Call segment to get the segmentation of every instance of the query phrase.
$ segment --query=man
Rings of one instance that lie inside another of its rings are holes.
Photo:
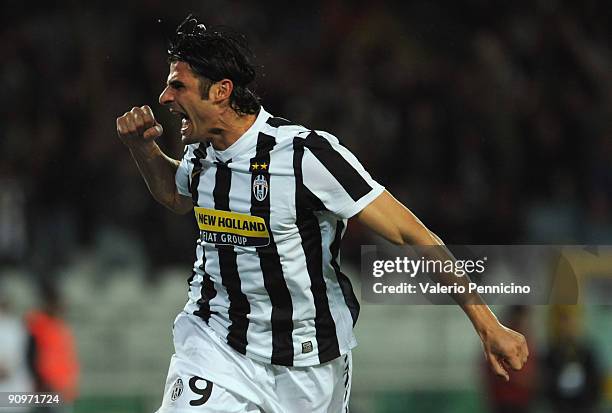
[[[59,288],[52,280],[42,280],[39,286],[38,298],[39,307],[28,312],[25,317],[28,330],[31,336],[30,360],[36,392],[53,392],[61,394],[62,404],[58,406],[44,407],[35,410],[36,412],[59,413],[71,412],[74,402],[78,395],[79,373],[79,364],[75,338],[69,325],[64,319],[65,309],[65,302]]]
[[[367,173],[354,156],[329,133],[309,129],[266,113],[248,86],[256,76],[250,52],[243,37],[226,30],[209,30],[189,16],[179,27],[169,50],[170,74],[158,101],[182,119],[181,133],[186,149],[181,162],[167,157],[153,141],[164,132],[148,106],[136,107],[117,119],[118,136],[129,149],[154,198],[176,213],[186,213],[193,208],[200,231],[187,305],[174,323],[175,353],[171,361],[160,413],[203,412],[347,412],[351,380],[351,350],[356,344],[352,329],[360,309],[347,277],[340,270],[338,260],[340,242],[348,219],[353,217],[394,244],[442,245],[441,241]],[[502,326],[477,295],[460,303],[482,340],[486,356],[494,371],[508,379],[507,367],[520,370],[528,354],[523,336]]]

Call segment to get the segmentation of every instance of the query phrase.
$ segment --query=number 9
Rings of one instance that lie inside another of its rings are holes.
[[[197,376],[193,376],[189,381],[189,385],[191,390],[196,394],[202,396],[200,399],[192,400],[188,403],[192,406],[200,406],[206,403],[210,397],[212,392],[213,387],[213,383],[210,381]],[[197,387],[197,381],[206,381],[206,387],[203,389]]]

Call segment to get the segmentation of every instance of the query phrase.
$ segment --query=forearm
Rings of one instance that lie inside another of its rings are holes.
[[[175,181],[175,176],[179,163],[179,161],[173,159],[164,154],[156,143],[152,142],[147,144],[131,145],[129,149],[132,156],[153,197],[160,203],[173,211],[178,212],[176,203],[177,195],[177,191]]]
[[[426,228],[420,220],[386,191],[357,215],[358,219],[365,225],[394,244],[419,246],[417,250],[421,252],[431,260],[455,260],[454,256],[444,245],[441,239]],[[509,375],[504,366],[508,365],[515,370],[520,369],[526,362],[528,355],[528,351],[524,337],[520,334],[501,325],[493,313],[478,294],[465,287],[465,294],[450,294],[467,315],[482,340],[485,355],[492,369],[499,375],[509,381]],[[467,275],[459,276],[453,272],[443,272],[429,276],[436,282],[451,286],[455,283],[467,287],[470,281]]]
[[[463,304],[461,307],[471,322],[475,329],[482,338],[487,337],[493,329],[499,327],[499,322],[497,318],[488,306],[482,300],[479,295],[480,304]]]
[[[389,241],[397,245],[413,245],[431,260],[442,261],[455,259],[452,253],[447,249],[442,240],[431,231],[407,208],[398,201],[386,191],[358,214],[358,220]],[[468,288],[470,280],[467,275],[460,277],[453,273],[443,273],[439,274],[429,274],[432,280],[443,285],[453,286],[455,283],[465,287],[465,294],[451,294],[451,296],[466,313],[478,331],[486,328],[492,320],[496,321],[495,317],[479,295]]]
[[[472,323],[474,327],[480,336],[486,336],[491,328],[498,325],[499,323],[496,317],[480,295],[476,293],[472,293],[470,294],[465,294],[460,297],[453,297],[463,310]],[[466,287],[466,291],[470,290],[467,285],[470,281],[469,276],[458,277],[453,274],[450,275],[453,279]],[[430,234],[440,245],[444,245],[443,241],[434,233],[428,230]]]
[[[467,275],[459,276],[452,273],[431,274],[430,276],[434,281],[444,285],[451,285],[455,284],[465,287],[463,294],[450,294],[451,296],[464,311],[480,335],[486,334],[487,330],[494,325],[498,324],[498,320],[477,292],[470,292],[469,284],[470,280]],[[444,242],[434,233],[427,228],[415,217],[416,222],[412,227],[412,231],[406,234],[402,237],[406,243],[421,245],[423,250],[427,252],[431,259],[440,260],[444,261],[450,259],[455,260],[454,256],[445,246]]]

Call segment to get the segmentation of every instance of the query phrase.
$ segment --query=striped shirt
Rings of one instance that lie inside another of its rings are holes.
[[[287,366],[309,366],[327,362],[344,354],[357,345],[352,329],[359,313],[359,306],[349,280],[340,270],[340,244],[348,219],[360,211],[385,189],[374,181],[351,152],[329,133],[311,130],[270,115],[262,107],[254,123],[229,149],[219,151],[204,143],[188,145],[176,174],[176,184],[180,194],[192,197],[196,219],[200,232],[185,311],[200,316],[237,351],[258,361]]]

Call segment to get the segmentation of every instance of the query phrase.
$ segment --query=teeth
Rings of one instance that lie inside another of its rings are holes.
[[[186,118],[183,118],[182,120],[181,127],[181,131],[185,131],[189,126],[190,125],[190,121]]]

